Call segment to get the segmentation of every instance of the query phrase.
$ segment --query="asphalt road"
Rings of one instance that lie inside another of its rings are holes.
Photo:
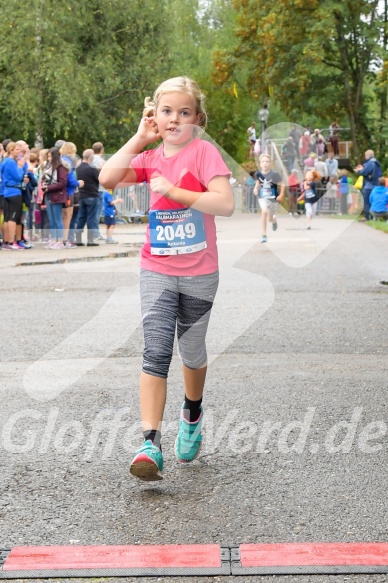
[[[138,257],[121,257],[76,263],[14,266],[22,260],[0,253],[1,344],[0,363],[0,415],[1,447],[0,548],[27,545],[161,544],[283,542],[388,542],[387,466],[388,422],[387,390],[388,288],[379,282],[388,279],[388,236],[356,222],[338,219],[315,218],[312,231],[306,231],[304,221],[281,215],[277,233],[270,232],[267,245],[259,244],[259,217],[251,214],[218,220],[221,283],[209,330],[209,367],[204,404],[206,413],[203,454],[195,463],[184,467],[175,461],[173,451],[178,412],[183,396],[180,362],[176,355],[171,366],[163,443],[165,466],[163,482],[148,484],[134,480],[128,470],[133,453],[141,442],[139,427],[138,385],[142,348],[138,295]],[[123,578],[103,581],[237,582],[254,580],[297,583],[388,582],[386,575],[327,576]],[[41,262],[44,252],[38,248],[20,253],[32,263]],[[145,226],[136,226],[136,242]]]

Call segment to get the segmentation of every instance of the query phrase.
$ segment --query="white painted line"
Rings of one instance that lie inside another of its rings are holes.
[[[288,242],[311,242],[310,237],[295,237],[285,238],[273,237],[269,238],[266,244],[262,244],[263,247],[269,243],[278,242],[283,242],[281,243]],[[260,238],[253,239],[237,239],[229,240],[217,239],[217,244],[229,243],[227,244],[234,243],[232,244],[241,243],[260,243]]]

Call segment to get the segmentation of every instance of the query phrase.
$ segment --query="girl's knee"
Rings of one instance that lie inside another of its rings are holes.
[[[182,362],[188,369],[196,370],[201,369],[207,366],[207,354],[206,349],[199,354],[194,355],[192,354],[180,354]]]
[[[155,342],[151,342],[146,344],[143,355],[143,364],[142,371],[151,375],[163,378],[167,378],[172,358],[173,351],[173,347],[166,346],[164,350],[161,350],[159,345]]]
[[[144,357],[143,362],[142,371],[150,375],[162,378],[167,378],[169,370],[170,365],[170,361],[163,361]]]

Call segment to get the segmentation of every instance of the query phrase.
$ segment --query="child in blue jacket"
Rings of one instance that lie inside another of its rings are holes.
[[[374,187],[371,192],[370,197],[370,211],[374,219],[381,217],[388,220],[388,188],[386,187],[385,178],[380,176],[378,186]]]

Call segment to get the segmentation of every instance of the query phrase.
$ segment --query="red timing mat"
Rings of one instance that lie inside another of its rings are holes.
[[[60,546],[18,547],[13,548],[5,562],[3,569],[7,570],[54,569],[75,569],[146,568],[173,567],[180,568],[193,566],[200,567],[215,567],[220,566],[220,545],[172,545],[144,546],[140,545],[126,546]]]
[[[77,577],[173,576],[255,575],[298,574],[336,574],[340,573],[357,574],[388,573],[388,543],[379,543],[303,543],[245,544],[222,547],[216,544],[171,545],[53,546],[31,546],[15,547],[11,550],[0,550],[0,579],[28,578],[33,579]]]
[[[1,551],[0,572],[0,579],[23,578],[36,578],[88,576],[87,577],[167,575],[168,576],[181,575],[215,575],[230,574],[229,551],[216,544],[210,544],[204,545],[195,544],[191,545],[159,545],[65,546],[25,546],[15,547],[9,551]]]
[[[383,565],[388,566],[388,543],[286,543],[282,544],[240,544],[241,567],[266,566],[339,565]]]

